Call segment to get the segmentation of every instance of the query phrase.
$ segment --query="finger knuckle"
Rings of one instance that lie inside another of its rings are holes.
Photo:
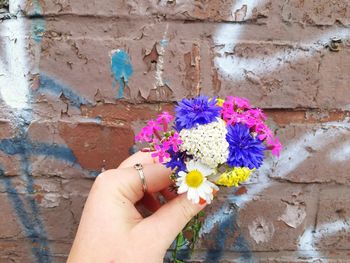
[[[111,180],[115,179],[117,176],[117,170],[107,170],[98,175],[95,180],[95,184],[98,185],[107,185],[111,183]]]

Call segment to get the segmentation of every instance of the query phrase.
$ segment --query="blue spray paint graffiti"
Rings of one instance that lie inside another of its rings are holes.
[[[80,95],[75,92],[71,89],[63,84],[53,79],[53,78],[42,72],[40,74],[40,84],[39,88],[36,92],[44,91],[47,92],[57,95],[63,94],[68,100],[70,104],[71,105],[78,108],[83,104],[87,105],[91,105],[92,103]]]
[[[118,49],[117,51],[113,53],[111,61],[111,70],[114,76],[115,80],[119,85],[118,93],[117,98],[121,98],[123,97],[124,89],[127,84],[129,79],[133,72],[133,70],[130,59],[128,55],[125,51],[121,50]]]
[[[24,230],[26,236],[32,243],[32,253],[38,263],[48,263],[52,261],[47,234],[45,230],[45,226],[42,221],[40,210],[33,196],[35,194],[34,181],[31,169],[31,156],[36,156],[43,155],[48,157],[65,161],[72,164],[77,168],[81,168],[76,162],[76,158],[71,150],[65,146],[35,142],[31,141],[28,137],[27,129],[32,120],[27,118],[31,115],[26,115],[19,118],[20,122],[18,126],[20,129],[19,134],[14,138],[0,140],[0,151],[1,151],[8,155],[17,155],[20,157],[21,167],[21,173],[26,183],[26,193],[23,197],[28,205],[27,207],[13,186],[9,178],[4,178],[5,173],[3,169],[0,169],[0,183],[4,184],[7,193],[16,214]],[[98,171],[87,171],[91,176],[95,177]]]
[[[166,39],[162,39],[162,41],[161,39],[159,43],[161,47],[166,47],[169,43],[170,42]]]
[[[31,249],[34,256],[37,261],[41,263],[51,262],[50,257],[50,253],[45,231],[42,222],[38,219],[37,210],[36,204],[33,198],[27,197],[26,200],[29,204],[31,208],[35,207],[35,211],[27,212],[24,203],[15,189],[12,184],[11,179],[7,178],[4,178],[4,171],[0,167],[0,181],[5,187],[7,195],[24,230],[25,234],[30,240],[33,244]]]
[[[39,89],[35,91],[30,89],[26,77],[21,83],[21,92],[32,93],[26,97],[28,100],[18,106],[12,112],[14,120],[14,128],[17,132],[16,137],[0,140],[0,152],[9,155],[16,156],[20,159],[21,177],[25,184],[25,191],[22,195],[18,192],[13,184],[13,179],[5,177],[6,171],[0,167],[0,182],[4,187],[15,214],[21,226],[25,236],[29,240],[32,253],[34,260],[39,263],[48,263],[53,262],[51,251],[49,244],[49,240],[39,207],[35,198],[36,191],[34,178],[32,176],[31,157],[43,155],[49,158],[60,160],[70,163],[75,168],[83,170],[76,162],[76,158],[73,153],[68,147],[60,145],[37,142],[30,140],[28,133],[28,129],[33,120],[33,115],[32,108],[29,104],[31,99],[41,91],[57,94],[63,94],[67,99],[69,104],[78,108],[82,104],[90,104],[88,100],[82,97],[64,85],[53,79],[45,74],[41,74]],[[46,29],[46,23],[42,16],[42,9],[38,0],[32,0],[32,10],[28,12],[27,16],[31,18],[31,37],[34,41],[36,55],[40,56],[41,42]],[[16,52],[26,54],[24,42],[20,45],[14,46]],[[19,17],[18,20],[23,23],[17,23],[19,28],[24,30],[24,21],[27,18]],[[89,176],[96,177],[99,171],[85,171]],[[16,74],[18,71],[10,71],[9,76]],[[23,68],[25,68],[25,62],[23,62]],[[11,107],[12,104],[7,104]]]
[[[237,224],[237,214],[235,213],[220,224],[218,230],[215,234],[213,238],[217,247],[216,249],[209,249],[207,252],[205,262],[212,263],[218,262],[222,256],[225,246],[228,237],[233,236],[239,231]],[[234,250],[239,251],[241,254],[240,261],[249,263],[250,262],[254,262],[249,246],[244,237],[240,234],[235,240],[234,246]]]
[[[26,237],[32,242],[32,252],[37,262],[43,263],[47,263],[51,262],[50,249],[48,244],[48,240],[44,225],[41,218],[40,210],[33,196],[35,192],[34,185],[34,181],[31,175],[31,170],[30,159],[32,155],[46,155],[50,157],[59,158],[69,162],[75,162],[76,159],[70,150],[62,146],[31,142],[27,137],[27,131],[29,124],[31,121],[29,113],[22,116],[20,116],[18,126],[20,130],[16,138],[8,139],[4,139],[0,141],[0,151],[1,151],[8,155],[16,155],[20,156],[21,166],[22,170],[21,173],[26,183],[26,195],[24,197],[29,208],[26,209],[24,202],[20,199],[19,195],[12,185],[10,179],[2,179],[1,182],[5,185],[6,191],[25,233]],[[0,175],[4,175],[4,171],[0,169]]]
[[[32,20],[31,30],[32,34],[32,38],[36,41],[34,42],[40,43],[45,32],[46,25],[46,21],[44,19],[38,18]]]

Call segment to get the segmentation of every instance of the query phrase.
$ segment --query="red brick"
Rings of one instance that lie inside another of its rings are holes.
[[[109,124],[103,125],[95,123],[78,123],[60,122],[59,127],[59,131],[60,135],[65,141],[68,146],[73,152],[77,159],[78,164],[83,168],[93,170],[101,170],[103,167],[107,169],[116,168],[122,160],[123,161],[129,154],[129,148],[134,144],[134,135],[130,127],[126,124],[115,124],[113,125]]]
[[[174,112],[174,104],[134,104],[119,102],[115,104],[99,104],[93,107],[87,106],[81,106],[81,115],[90,118],[99,118],[104,121],[109,122],[114,122],[118,121],[131,122],[137,120],[148,120],[153,119],[159,114],[163,111]]]

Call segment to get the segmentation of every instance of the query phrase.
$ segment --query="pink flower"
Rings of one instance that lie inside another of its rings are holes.
[[[255,109],[249,109],[247,112],[256,119],[260,119],[260,120],[264,121],[268,118],[267,117],[263,112],[261,109],[257,108]]]
[[[222,113],[223,118],[226,122],[231,123],[244,122],[241,120],[246,119],[246,116],[242,117],[239,115],[243,110],[250,109],[250,105],[248,100],[244,98],[235,97],[231,96],[228,96],[224,102],[222,106],[221,115]]]
[[[251,106],[250,105],[249,101],[246,99],[245,98],[233,97],[233,101],[237,107],[237,108],[242,109],[250,109]]]
[[[182,144],[183,142],[180,138],[179,134],[176,131],[172,136],[168,138],[167,142],[169,145],[170,147],[171,145],[174,152],[178,152],[179,150],[178,146]]]
[[[148,121],[146,128],[147,127],[152,131],[152,135],[153,133],[160,141],[162,138],[159,133],[158,131],[162,129],[160,127],[158,123],[159,122],[153,121],[155,120],[152,120]]]
[[[161,145],[156,144],[155,147],[155,149],[156,151],[150,155],[154,158],[154,157],[158,157],[160,163],[164,163],[164,159],[166,159],[170,158],[170,154],[165,150],[167,150],[166,148],[161,146]]]
[[[267,143],[272,147],[271,149],[271,153],[274,155],[279,157],[280,155],[280,153],[282,149],[282,145],[277,137],[273,137],[271,136],[270,138],[270,135],[267,139]]]
[[[153,121],[155,120],[150,120],[149,122],[148,120],[147,126],[150,130],[151,128],[153,132],[155,131],[159,131],[161,129],[158,123],[159,122]]]
[[[163,112],[158,116],[157,121],[166,121],[167,123],[171,122],[174,118],[174,116],[173,116],[167,112],[165,111]]]
[[[257,121],[253,116],[250,116],[252,115],[248,112],[250,111],[245,111],[247,112],[243,112],[240,117],[240,121],[245,124],[250,128],[254,127],[255,125],[256,127]]]
[[[138,141],[143,142],[141,141],[147,142],[151,142],[152,140],[153,130],[151,129],[147,126],[143,127],[139,133],[135,136],[135,140]]]
[[[221,114],[222,114],[224,121],[228,122],[232,119],[232,115],[234,112],[233,102],[231,98],[233,97],[228,97],[227,100],[225,100],[222,106]],[[232,124],[232,121],[231,122]]]
[[[175,117],[171,115],[167,112],[165,111],[163,112],[159,115],[157,119],[157,123],[163,125],[163,130],[165,133],[168,129],[168,125],[174,118]]]

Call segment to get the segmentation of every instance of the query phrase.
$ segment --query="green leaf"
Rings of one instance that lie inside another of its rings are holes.
[[[177,237],[176,247],[179,248],[183,247],[185,243],[185,239],[183,233],[184,232],[180,232],[178,236]]]

